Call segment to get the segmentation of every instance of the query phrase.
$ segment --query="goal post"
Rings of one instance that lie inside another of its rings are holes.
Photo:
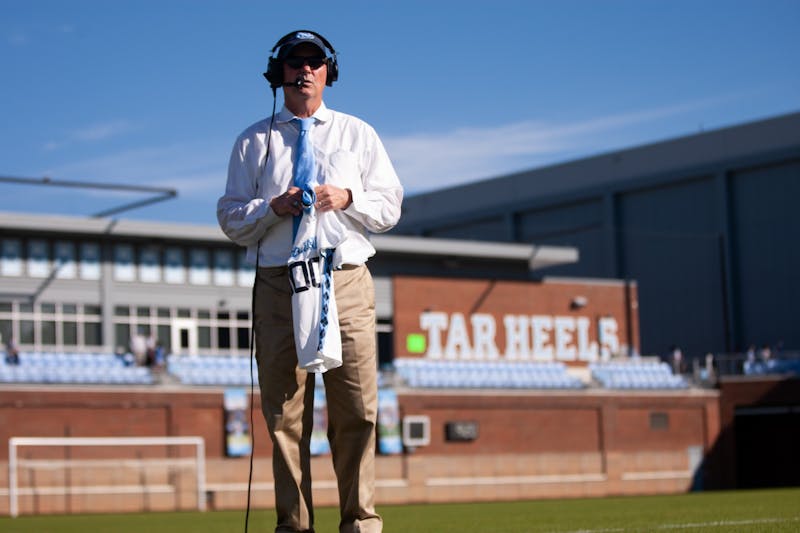
[[[104,447],[127,446],[131,447],[152,446],[171,446],[186,445],[195,447],[195,458],[192,462],[196,471],[197,494],[197,508],[201,511],[206,510],[206,501],[205,442],[202,436],[185,436],[183,437],[10,437],[9,442],[9,459],[8,463],[9,473],[9,513],[11,517],[17,517],[19,513],[19,497],[20,493],[18,469],[23,466],[34,468],[43,461],[28,461],[19,459],[18,448],[25,447]],[[47,491],[51,494],[71,495],[74,491],[69,487],[49,487]],[[99,491],[114,491],[114,487],[93,487]],[[69,461],[60,461],[69,469]],[[120,464],[132,462],[120,461]]]

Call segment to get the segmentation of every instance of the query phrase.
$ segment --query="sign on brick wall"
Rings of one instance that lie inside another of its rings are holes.
[[[453,360],[560,361],[575,365],[639,351],[636,284],[619,281],[558,281],[524,282],[403,277],[393,279],[395,344],[395,357],[423,357],[434,360]]]

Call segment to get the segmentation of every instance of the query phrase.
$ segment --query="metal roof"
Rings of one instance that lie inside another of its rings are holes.
[[[43,215],[28,213],[0,212],[0,232],[12,230],[36,233],[60,234],[72,237],[81,235],[90,236],[107,236],[120,238],[153,239],[183,241],[231,243],[218,226],[96,218],[87,218],[57,215]],[[577,247],[541,246],[525,244],[432,238],[381,234],[371,236],[372,242],[378,252],[414,256],[460,257],[477,259],[527,262],[530,270],[577,262],[579,258]]]

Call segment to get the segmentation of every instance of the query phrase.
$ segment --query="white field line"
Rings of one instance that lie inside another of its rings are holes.
[[[794,517],[792,518],[770,518],[739,520],[729,520],[702,522],[679,524],[666,524],[651,526],[652,530],[674,530],[704,528],[730,528],[744,526],[790,523],[800,522],[800,517]],[[631,531],[640,531],[640,528],[600,528],[598,529],[581,529],[561,533],[617,533]]]

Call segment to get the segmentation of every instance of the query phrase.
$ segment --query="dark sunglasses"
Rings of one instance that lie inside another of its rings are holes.
[[[326,64],[326,57],[303,57],[291,56],[284,60],[285,64],[294,69],[298,69],[303,67],[307,63],[312,70],[320,68],[324,64]]]

